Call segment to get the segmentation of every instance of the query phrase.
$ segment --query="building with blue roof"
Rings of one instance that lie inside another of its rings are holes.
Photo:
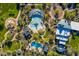
[[[74,31],[79,31],[79,22],[70,21],[65,19],[62,19],[62,20],[58,22],[57,27],[60,27],[58,28],[63,27],[65,29],[76,30]]]
[[[24,31],[23,34],[26,39],[30,39],[32,37],[29,31],[28,27],[26,27],[22,30]]]
[[[68,40],[68,39],[72,30],[73,32],[74,30],[78,32],[79,32],[79,23],[77,22],[69,21],[64,19],[60,21],[59,21],[57,25],[56,34],[56,38],[58,41],[57,47],[58,45],[57,50],[57,51],[62,52],[63,52],[67,51],[65,49],[65,45]],[[62,46],[64,47],[61,47]],[[61,51],[61,50],[62,50],[63,51]]]
[[[71,29],[70,22],[69,24],[66,20],[62,20],[58,22],[60,23],[57,24],[56,34],[56,38],[58,41],[57,47],[57,51],[63,53],[66,51],[65,46],[66,42],[67,42],[70,35],[70,27]]]
[[[45,27],[42,21],[44,17],[44,14],[41,10],[37,9],[32,9],[34,10],[30,11],[29,16],[31,19],[31,21],[29,25],[28,26],[33,32],[34,33],[38,33],[39,30],[45,30]]]

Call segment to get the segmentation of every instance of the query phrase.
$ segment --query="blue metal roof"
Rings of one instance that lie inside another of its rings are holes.
[[[29,17],[32,18],[36,16],[43,18],[44,18],[44,14],[43,11],[42,11],[38,9],[32,9],[29,14]]]
[[[69,25],[67,21],[63,20],[62,20],[60,21],[59,22],[57,25],[56,38],[57,39],[59,39],[58,44],[57,51],[62,53],[66,51],[65,46],[66,40],[67,42],[70,34],[70,30],[71,26]]]

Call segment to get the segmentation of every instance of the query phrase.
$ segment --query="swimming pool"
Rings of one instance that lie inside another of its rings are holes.
[[[42,44],[37,42],[33,42],[32,41],[31,46],[33,46],[37,48],[42,48],[44,46],[40,45]]]

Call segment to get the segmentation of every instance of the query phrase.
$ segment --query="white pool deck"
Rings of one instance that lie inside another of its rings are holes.
[[[33,32],[37,32],[39,30],[43,30],[45,27],[41,19],[37,17],[33,17],[35,18],[32,18],[32,20],[28,26]],[[33,24],[37,24],[37,28],[35,25]]]

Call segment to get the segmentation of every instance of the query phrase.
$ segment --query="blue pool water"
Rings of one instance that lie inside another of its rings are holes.
[[[32,46],[36,47],[37,48],[42,48],[42,45],[40,43],[36,42],[32,42],[31,45]]]

